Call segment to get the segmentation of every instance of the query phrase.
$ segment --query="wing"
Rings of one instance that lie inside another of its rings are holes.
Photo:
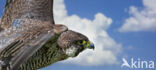
[[[6,38],[9,37],[9,39],[13,39],[13,40],[9,42],[11,43],[5,43],[10,45],[5,45],[7,46],[3,48],[0,52],[0,62],[3,62],[3,64],[0,63],[0,66],[2,66],[2,68],[8,68],[12,70],[17,70],[18,66],[22,64],[24,62],[38,50],[45,42],[53,36],[55,35],[55,33],[52,28],[53,28],[52,25],[48,25],[50,24],[45,22],[41,23],[40,21],[28,20],[30,21],[26,20],[17,19],[15,20],[14,21],[11,26],[13,26],[7,30],[11,29],[9,30],[11,31],[5,31],[0,34],[1,40],[3,36],[6,40]],[[30,24],[28,23],[31,22]]]
[[[0,27],[0,33],[3,29]],[[0,24],[1,26],[1,17],[0,19]]]
[[[12,24],[12,23],[14,20],[15,19],[23,18],[36,19],[44,21],[51,21],[51,24],[54,24],[53,13],[53,0],[43,0],[45,1],[41,0],[6,0],[5,8],[3,14],[2,19],[1,17],[1,22],[0,27],[4,29],[8,29]]]
[[[52,7],[53,9],[53,0],[44,0],[46,1],[41,0],[35,1],[37,0],[7,0],[7,2],[5,6],[5,10],[2,17],[0,27],[0,40],[2,40],[6,41],[1,44],[0,42],[0,47],[5,47],[2,49],[0,49],[0,65],[0,70],[3,70],[1,67],[6,69],[7,68],[11,69],[12,70],[17,70],[17,67],[24,62],[31,56],[32,56],[34,52],[35,52],[51,37],[55,35],[56,32],[57,34],[67,30],[67,28],[66,26],[58,25],[53,25],[54,23],[53,15],[52,11],[53,13]],[[27,11],[30,10],[32,11]],[[20,19],[17,19],[18,18]]]

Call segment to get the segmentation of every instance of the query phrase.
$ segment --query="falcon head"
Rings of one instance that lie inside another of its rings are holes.
[[[81,52],[86,49],[94,49],[94,44],[90,41],[89,40],[85,35],[80,34],[80,33],[69,30],[67,31],[62,33],[58,39],[57,42],[60,48],[62,48],[63,52],[70,57],[75,57]]]

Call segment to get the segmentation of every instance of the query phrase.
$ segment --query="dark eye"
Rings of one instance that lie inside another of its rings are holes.
[[[84,41],[80,41],[78,42],[82,44],[83,42]]]

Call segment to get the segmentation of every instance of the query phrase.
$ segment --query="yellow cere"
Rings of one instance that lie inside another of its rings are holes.
[[[89,40],[87,43],[87,48],[90,46],[91,42]]]

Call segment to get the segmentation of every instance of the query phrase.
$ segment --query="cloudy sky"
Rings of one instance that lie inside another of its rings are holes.
[[[62,70],[60,69],[69,70],[130,70],[127,68],[121,68],[122,60],[122,58],[126,58],[128,61],[132,58],[136,59],[136,61],[139,57],[143,62],[143,60],[150,61],[148,60],[156,61],[156,54],[155,56],[156,50],[156,0],[55,0],[54,3],[54,12],[55,22],[58,24],[63,24],[67,25],[69,29],[82,33],[88,36],[90,40],[94,42],[95,44],[96,49],[94,51],[90,50],[87,50],[81,53],[78,57],[74,58],[70,58],[64,61],[59,62],[45,68],[41,69],[42,70]],[[5,0],[1,0],[3,1],[0,1],[0,16],[2,15],[3,9],[5,2]]]

